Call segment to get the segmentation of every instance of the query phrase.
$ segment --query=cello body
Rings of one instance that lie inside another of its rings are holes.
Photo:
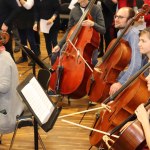
[[[131,56],[131,49],[128,42],[122,39],[121,39],[114,51],[109,58],[108,58],[102,63],[97,67],[98,71],[94,70],[92,74],[87,83],[86,90],[91,101],[98,102],[103,102],[109,95],[110,86],[115,82],[116,82],[118,76],[121,71],[125,69],[125,67],[129,64]],[[116,40],[115,38],[110,44],[109,43],[108,49],[113,45]],[[91,78],[94,78],[94,81],[91,85]]]
[[[107,111],[108,110],[103,111],[100,113],[100,117],[96,124],[94,128],[107,132],[111,131],[114,128],[120,124],[125,120],[132,114],[133,114],[135,110],[141,103],[145,103],[149,98],[150,94],[147,89],[147,82],[146,82],[144,77],[142,76],[140,76],[127,88],[121,93],[120,93],[114,101],[108,104],[110,106],[111,110],[111,112]],[[105,147],[105,144],[102,139],[103,135],[99,133],[95,132],[92,132],[90,136],[90,141],[91,145],[99,146],[101,147]]]
[[[143,130],[143,128],[140,122],[136,119],[137,120],[132,121],[130,125],[127,127],[121,132],[119,137],[111,147],[112,150],[120,150],[118,149],[125,150],[142,150],[146,145],[146,141],[145,136]],[[150,105],[146,106],[147,111],[149,108],[150,110]],[[149,104],[149,101],[146,103]]]
[[[59,93],[63,95],[67,95],[72,98],[80,98],[86,95],[86,84],[91,72],[83,60],[78,54],[74,48],[69,42],[64,52],[61,57],[61,66],[63,66],[63,70],[61,74],[60,81],[60,86]],[[73,40],[73,43],[76,48],[90,66],[93,68],[91,61],[93,51],[99,47],[100,37],[99,33],[94,30],[93,28],[89,27],[82,27],[80,32],[78,35],[78,37]],[[52,90],[55,91],[57,79],[57,73],[58,75],[57,69],[59,65],[59,59],[57,59],[55,63],[52,67],[53,70],[55,70],[51,75],[49,85]],[[69,32],[68,38],[72,33],[75,27]]]
[[[112,149],[115,150],[142,150],[146,144],[145,136],[144,135],[141,124],[139,124],[141,123],[137,120],[133,122],[130,126],[126,128],[124,132],[120,134],[119,139],[118,138],[112,146]]]

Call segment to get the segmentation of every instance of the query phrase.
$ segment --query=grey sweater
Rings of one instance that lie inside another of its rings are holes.
[[[10,55],[7,51],[2,51],[4,52],[0,52],[0,71],[1,69],[0,78],[0,110],[1,110],[5,109],[7,113],[6,115],[1,113],[0,114],[0,134],[9,133],[13,131],[15,127],[16,117],[16,116],[21,114],[23,110],[23,104],[19,97],[19,96],[17,93],[16,88],[18,84],[18,72],[17,67]]]

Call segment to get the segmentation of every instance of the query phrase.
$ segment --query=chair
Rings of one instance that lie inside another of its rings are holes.
[[[34,116],[28,111],[26,112],[25,112],[19,116],[16,117],[16,124],[15,129],[11,142],[9,149],[10,150],[11,150],[14,143],[15,138],[17,131],[18,128],[29,126],[34,126]],[[44,69],[40,69],[38,73],[37,79],[43,88],[47,93],[48,90],[48,85],[50,76],[50,72],[49,71]],[[44,150],[46,150],[46,149],[39,134],[38,135],[38,140],[39,140],[41,145]]]

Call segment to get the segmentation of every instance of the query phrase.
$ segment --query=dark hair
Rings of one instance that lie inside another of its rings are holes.
[[[140,32],[139,36],[144,35],[142,34],[147,34],[149,37],[150,40],[150,27],[148,27],[146,28]]]
[[[132,8],[128,7],[127,6],[129,14],[128,19],[133,18],[135,16],[135,12]]]

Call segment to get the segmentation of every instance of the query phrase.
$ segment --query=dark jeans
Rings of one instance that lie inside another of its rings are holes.
[[[47,52],[50,57],[52,53],[52,48],[56,46],[57,44],[58,30],[53,30],[49,32],[49,34],[44,33],[44,35],[46,46]]]
[[[38,56],[40,52],[38,48],[37,47],[36,41],[35,38],[34,32],[32,28],[27,28],[29,29],[18,29],[21,41],[21,44],[26,45],[27,45],[27,39],[28,41],[31,49],[31,51],[32,49],[35,54],[36,55]],[[23,50],[22,53],[22,57],[25,59],[27,59],[27,56],[25,52]]]

